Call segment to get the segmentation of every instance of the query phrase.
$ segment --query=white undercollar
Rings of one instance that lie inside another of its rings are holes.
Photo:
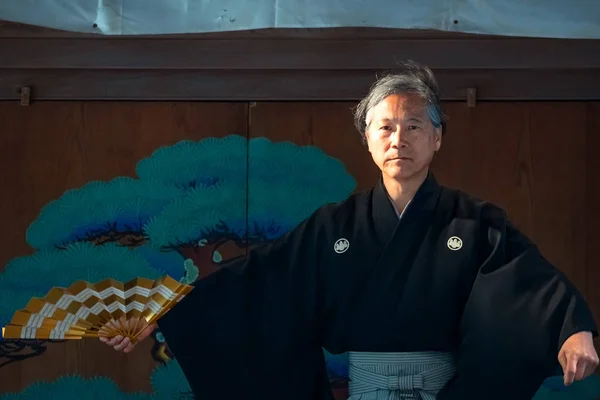
[[[387,195],[389,200],[395,212],[398,219],[401,219],[403,215],[408,207],[412,200],[412,199],[408,201],[408,202],[402,211],[403,212],[399,212],[396,206],[388,193]]]

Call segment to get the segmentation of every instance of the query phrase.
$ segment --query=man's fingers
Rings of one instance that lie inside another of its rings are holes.
[[[135,346],[134,344],[130,342],[124,350],[124,353],[128,353],[132,351],[133,350]]]
[[[564,351],[561,351],[558,356],[558,360],[564,372],[567,368],[567,359],[566,355]]]
[[[124,337],[119,335],[112,338],[100,337],[99,339],[106,344],[112,347],[116,351],[123,351],[127,353],[131,352],[135,346],[128,337]]]
[[[571,385],[573,383],[574,379],[574,372],[570,371],[567,371],[564,375],[564,385],[567,386]]]
[[[566,368],[564,368],[564,383],[567,387],[573,383],[577,369],[577,365],[578,363],[577,358],[572,356],[568,356],[566,360]]]
[[[123,351],[127,353],[133,350],[135,346],[130,339],[122,335],[118,335],[113,337],[102,336],[98,337],[100,341],[112,347],[117,351]],[[124,326],[131,328],[135,327],[143,329],[136,338],[136,343],[148,337],[157,328],[157,324],[155,323],[148,325],[145,320],[139,320],[135,319],[127,320],[121,317],[118,322],[123,322]]]
[[[123,336],[119,335],[117,335],[106,342],[106,344],[112,347],[116,346],[116,345],[120,344],[123,339]]]
[[[579,362],[578,360],[574,379],[576,381],[583,380],[585,377],[586,370],[586,366],[587,364],[585,359],[583,358],[579,358]]]
[[[152,324],[144,328],[144,330],[138,335],[137,340],[140,341],[148,337],[156,328],[157,327],[156,324]]]
[[[130,338],[126,337],[118,345],[114,346],[114,349],[118,351],[120,351],[124,350],[127,346],[131,344]]]
[[[598,358],[595,353],[591,355],[587,354],[580,358],[580,363],[579,361],[578,369],[580,369],[576,375],[575,380],[583,380],[595,373],[596,369],[598,365]]]

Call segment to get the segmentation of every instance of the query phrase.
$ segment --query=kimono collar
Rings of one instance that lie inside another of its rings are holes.
[[[381,175],[372,193],[371,211],[375,230],[380,241],[387,242],[392,236],[397,227],[401,223],[411,223],[408,221],[413,221],[418,224],[418,219],[410,218],[404,218],[411,214],[418,214],[422,212],[431,212],[435,209],[441,188],[434,176],[430,171],[425,180],[419,188],[413,198],[406,207],[402,220],[400,221],[390,198],[385,187]]]

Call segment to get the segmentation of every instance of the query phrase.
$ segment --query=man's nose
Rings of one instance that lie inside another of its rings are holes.
[[[405,136],[400,126],[397,126],[393,131],[391,135],[391,139],[392,145],[399,147],[404,146],[405,144]]]

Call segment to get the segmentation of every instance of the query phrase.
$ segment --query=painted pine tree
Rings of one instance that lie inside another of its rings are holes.
[[[355,182],[341,162],[330,157],[315,146],[298,146],[289,142],[275,143],[263,138],[250,139],[233,135],[221,139],[209,138],[197,142],[184,141],[158,149],[148,157],[139,161],[136,170],[137,178],[118,177],[108,182],[90,182],[79,188],[70,190],[44,207],[26,233],[27,243],[36,250],[34,254],[13,259],[0,276],[0,325],[6,324],[14,311],[25,306],[31,297],[41,297],[53,286],[67,286],[79,279],[96,282],[109,277],[124,281],[138,276],[153,278],[168,274],[175,279],[190,282],[215,271],[223,261],[244,255],[247,248],[271,242],[293,228],[322,204],[344,200],[355,189]],[[161,382],[173,386],[173,380],[154,378],[158,394],[169,391],[168,387],[161,388]],[[331,357],[335,371],[344,370],[339,358]],[[81,386],[83,381],[75,379],[60,380],[65,384]],[[10,357],[10,347],[4,343],[1,356]],[[152,335],[164,351],[159,331]],[[173,361],[161,359],[166,367],[173,369]],[[156,376],[163,376],[166,371],[157,370]]]

